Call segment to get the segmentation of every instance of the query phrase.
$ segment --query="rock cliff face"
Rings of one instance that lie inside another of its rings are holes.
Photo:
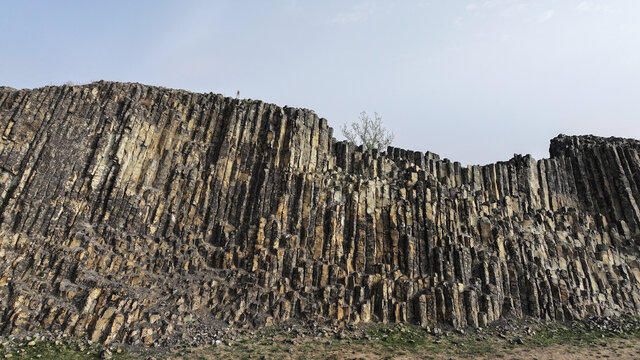
[[[434,155],[391,148],[384,153],[366,152],[332,138],[332,129],[311,111],[262,103],[133,84],[99,82],[87,85],[21,90],[0,87],[0,334],[46,329],[87,336],[100,342],[161,343],[198,326],[260,326],[292,320],[346,322],[409,322],[422,325],[481,326],[501,318],[530,316],[543,319],[577,319],[589,314],[640,312],[639,226],[640,142],[628,139],[560,136],[551,141],[550,158],[537,161],[526,155],[484,166],[463,166]]]

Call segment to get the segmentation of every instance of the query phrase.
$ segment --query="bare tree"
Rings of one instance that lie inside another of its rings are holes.
[[[376,149],[383,150],[392,143],[394,136],[393,132],[390,131],[383,127],[382,119],[375,111],[373,119],[364,111],[362,111],[359,116],[358,121],[352,123],[348,127],[345,123],[341,129],[344,136],[347,140],[360,145],[364,145],[367,150]]]

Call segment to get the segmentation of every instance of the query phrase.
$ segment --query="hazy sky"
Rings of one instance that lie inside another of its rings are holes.
[[[548,156],[548,140],[560,133],[631,137],[640,138],[640,0],[552,0],[292,1],[49,1],[0,1],[0,85],[29,88],[72,81],[80,84],[100,79],[135,82],[234,96],[238,89],[242,97],[315,110],[320,117],[326,117],[340,139],[339,125],[355,120],[360,111],[378,112],[395,134],[394,146],[435,153],[466,164],[485,163],[508,159],[515,153],[531,153],[537,158]]]

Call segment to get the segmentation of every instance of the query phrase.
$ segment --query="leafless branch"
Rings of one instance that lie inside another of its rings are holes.
[[[359,116],[357,122],[353,122],[348,127],[345,123],[341,129],[343,134],[347,140],[360,145],[364,145],[367,150],[376,149],[383,150],[392,143],[394,136],[393,132],[390,131],[385,128],[382,123],[382,119],[375,111],[373,119],[364,111],[362,111]]]

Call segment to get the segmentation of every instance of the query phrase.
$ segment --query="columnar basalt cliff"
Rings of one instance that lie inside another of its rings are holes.
[[[310,111],[250,101],[133,84],[99,82],[86,85],[20,90],[0,87],[0,334],[47,330],[86,335],[100,342],[160,343],[197,326],[256,327],[288,321],[339,322],[407,322],[422,325],[483,326],[500,318],[529,316],[542,319],[579,319],[589,314],[639,313],[640,142],[628,139],[560,136],[551,141],[550,158],[537,161],[526,155],[484,166],[463,166],[434,155],[391,148],[384,152],[365,152],[347,143],[335,141],[326,121]]]

